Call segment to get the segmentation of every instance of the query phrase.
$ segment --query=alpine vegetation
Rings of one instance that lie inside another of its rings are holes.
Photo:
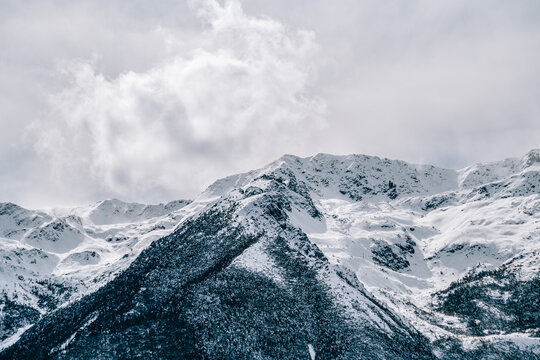
[[[337,156],[321,154],[306,158],[286,155],[263,168],[217,180],[195,199],[152,205],[107,200],[84,207],[43,211],[25,209],[12,203],[0,203],[0,303],[0,359],[478,359],[537,359],[540,355],[540,150],[534,149],[521,158],[474,165],[457,170],[362,155]]]

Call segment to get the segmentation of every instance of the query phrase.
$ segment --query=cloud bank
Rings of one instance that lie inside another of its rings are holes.
[[[222,5],[213,0],[192,2],[193,9],[206,28],[193,43],[195,47],[174,52],[175,35],[163,31],[172,48],[170,56],[145,71],[130,71],[111,78],[97,70],[99,59],[70,61],[61,66],[67,86],[50,97],[50,111],[45,117],[31,124],[29,131],[38,155],[48,164],[52,181],[64,188],[79,192],[90,188],[106,197],[111,196],[148,201],[191,196],[210,181],[237,171],[259,166],[270,157],[280,156],[283,148],[302,150],[306,142],[306,127],[316,129],[323,125],[324,103],[310,94],[309,89],[316,75],[314,63],[317,47],[313,33],[301,30],[292,30],[271,18],[247,16],[238,1],[228,1]]]
[[[153,202],[193,196],[216,178],[262,166],[285,153],[307,156],[320,152],[340,154],[362,153],[457,168],[476,162],[519,156],[540,144],[540,2],[534,0],[511,2],[500,0],[387,0],[246,0],[228,1],[162,0],[158,2],[113,0],[5,0],[0,3],[0,201],[13,201],[29,207],[82,204],[110,197]]]

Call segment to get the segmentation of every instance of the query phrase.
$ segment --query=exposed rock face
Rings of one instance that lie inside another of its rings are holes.
[[[89,207],[46,213],[26,210],[10,203],[0,206],[1,233],[3,303],[0,326],[4,350],[0,358],[34,359],[47,358],[68,359],[119,358],[284,359],[315,358],[322,359],[446,359],[511,358],[534,359],[540,357],[540,305],[538,300],[540,272],[540,167],[537,149],[522,158],[472,166],[458,171],[358,155],[344,156],[320,155],[303,159],[288,154],[265,168],[219,180],[192,202],[181,201],[151,206],[108,200]]]
[[[0,203],[0,304],[3,310],[0,314],[0,345],[23,328],[36,322],[43,315],[100,287],[129,265],[137,255],[153,241],[171,232],[181,219],[188,215],[189,211],[182,210],[190,201],[178,201],[157,205],[125,203],[118,200],[107,200],[83,208],[55,210],[48,212],[28,210],[11,203]]]
[[[293,191],[274,179],[260,195],[244,197],[239,193],[230,195],[194,218],[187,221],[174,233],[154,242],[121,274],[98,291],[69,306],[47,316],[24,334],[18,342],[4,353],[5,357],[40,359],[50,357],[61,359],[86,358],[263,358],[296,359],[306,357],[310,344],[320,358],[359,358],[367,356],[374,358],[433,358],[427,339],[372,298],[364,289],[350,284],[335,272],[319,249],[313,245],[302,231],[291,224],[283,204]],[[276,279],[233,263],[256,244],[280,277]]]

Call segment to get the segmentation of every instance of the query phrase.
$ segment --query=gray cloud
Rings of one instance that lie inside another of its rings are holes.
[[[308,155],[319,152],[364,153],[455,167],[520,154],[540,145],[540,71],[540,4],[536,1],[440,1],[310,0],[286,1],[242,0],[243,12],[237,2],[193,1],[161,1],[150,6],[146,1],[70,1],[0,2],[0,122],[0,167],[0,199],[21,202],[29,206],[84,202],[114,196],[135,200],[153,201],[191,196],[217,177],[263,165],[283,153]]]
[[[303,126],[308,122],[310,127],[317,128],[325,104],[305,92],[313,76],[313,59],[316,53],[314,35],[306,31],[292,31],[274,20],[245,15],[239,2],[231,1],[222,6],[214,1],[194,2],[195,12],[208,27],[199,37],[196,48],[178,53],[174,50],[157,64],[144,71],[129,71],[110,78],[96,70],[96,61],[72,61],[61,65],[68,86],[50,97],[51,112],[43,119],[32,124],[30,128],[31,138],[39,155],[51,167],[52,181],[67,188],[85,192],[85,188],[98,189],[107,195],[133,199],[152,200],[158,194],[192,195],[211,180],[235,170],[259,166],[269,156],[280,156],[284,144],[294,144],[301,149],[305,139]],[[175,38],[162,30],[164,37]]]
[[[280,10],[286,1],[277,0],[270,5],[262,0],[246,1],[247,11],[260,11],[283,19],[288,23],[315,30],[324,58],[320,60],[318,91],[328,104],[329,138],[340,139],[322,144],[324,151],[347,153],[354,152],[369,153],[415,161],[425,161],[444,166],[460,167],[472,162],[494,160],[508,156],[517,156],[540,144],[540,108],[536,100],[540,95],[540,73],[536,64],[540,61],[540,3],[533,1],[511,3],[500,1],[360,1],[347,0],[337,3],[326,0],[315,0],[308,9],[303,2],[294,2],[285,15]]]

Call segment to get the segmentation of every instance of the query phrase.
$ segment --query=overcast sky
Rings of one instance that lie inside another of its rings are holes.
[[[536,0],[505,1],[413,0],[253,0],[231,1],[196,0],[128,1],[18,1],[0,0],[0,201],[11,201],[30,207],[78,205],[113,197],[131,201],[155,202],[192,197],[217,178],[262,166],[286,153],[307,156],[322,152],[340,154],[361,153],[456,168],[476,162],[519,156],[540,145],[540,2]]]

